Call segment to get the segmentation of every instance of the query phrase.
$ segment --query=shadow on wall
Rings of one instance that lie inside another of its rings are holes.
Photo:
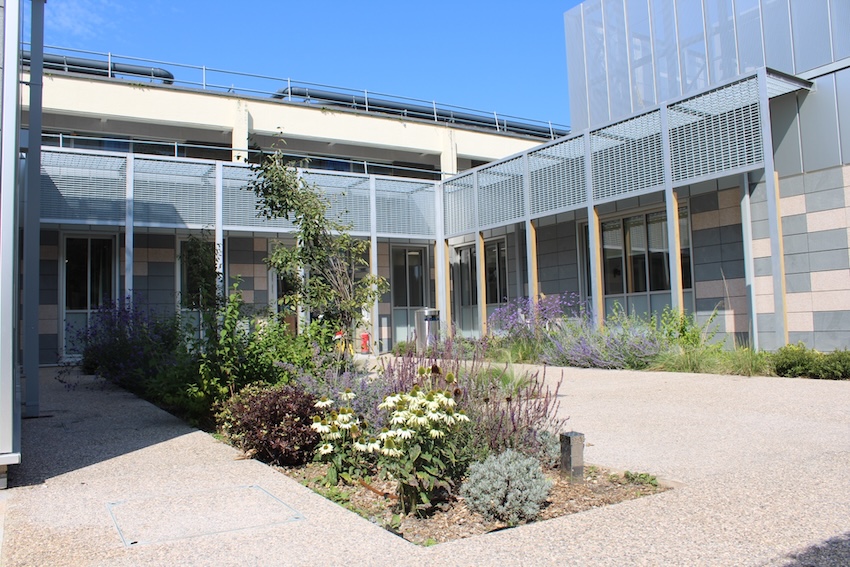
[[[850,531],[842,535],[834,537],[819,544],[810,547],[798,553],[792,554],[787,562],[782,564],[783,567],[815,567],[833,565],[837,566],[842,565],[850,565]]]
[[[57,476],[105,461],[197,431],[177,418],[128,392],[99,378],[74,374],[57,377],[58,368],[42,368],[41,373],[40,395],[41,417],[22,420],[22,463],[9,469],[9,487],[37,485]]]

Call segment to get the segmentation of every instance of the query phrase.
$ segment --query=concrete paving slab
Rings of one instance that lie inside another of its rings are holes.
[[[850,382],[566,369],[563,374],[561,410],[571,428],[586,434],[586,461],[618,469],[647,472],[681,482],[680,488],[658,495],[569,516],[427,548],[414,546],[318,495],[260,462],[240,459],[238,452],[120,389],[89,378],[58,382],[47,369],[42,376],[43,418],[24,421],[24,462],[10,470],[10,489],[0,495],[0,509],[6,508],[0,563],[10,567],[33,565],[470,565],[849,565],[850,559]],[[126,545],[115,523],[127,525],[128,541],[148,541],[143,545]],[[284,521],[289,513],[275,507],[275,500],[299,515],[297,521]],[[256,486],[270,496],[259,493],[244,496]],[[548,380],[560,373],[549,368]]]

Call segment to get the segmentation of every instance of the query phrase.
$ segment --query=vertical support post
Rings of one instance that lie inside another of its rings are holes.
[[[20,402],[17,391],[18,381],[16,374],[18,318],[18,273],[17,268],[18,221],[16,213],[18,202],[18,164],[19,56],[20,1],[8,0],[5,4],[3,23],[2,114],[0,121],[0,275],[0,332],[0,461],[3,467],[20,462]],[[0,482],[5,482],[4,469],[0,474]]]
[[[525,221],[527,269],[528,275],[528,296],[535,305],[539,298],[539,282],[537,256],[537,234],[536,227],[533,222],[531,211],[531,207],[530,166],[528,152],[523,155],[523,167],[524,171],[523,180],[523,187],[526,221]]]
[[[454,137],[454,131],[450,129],[445,129],[441,137],[441,143],[440,166],[442,174],[442,180],[458,172],[457,159],[457,148]]]
[[[216,272],[222,275],[217,282],[217,292],[220,297],[225,296],[226,292],[224,257],[223,215],[223,163],[218,160],[215,164],[215,221],[214,234],[216,257]]]
[[[672,309],[680,314],[684,314],[682,273],[681,264],[681,250],[679,228],[679,207],[678,196],[673,188],[669,132],[668,109],[665,104],[660,111],[660,121],[663,162],[664,195],[666,210],[668,250],[668,258],[670,277],[671,305]]]
[[[25,416],[38,416],[40,411],[39,358],[39,333],[40,243],[40,180],[42,123],[44,18],[44,0],[33,0],[32,5],[30,81],[29,96],[29,140],[26,167],[27,184],[23,242],[23,363],[26,386]],[[19,52],[16,44],[14,51]]]
[[[590,301],[590,308],[595,327],[599,328],[603,327],[605,317],[602,270],[602,249],[601,226],[597,210],[594,204],[593,191],[592,158],[591,135],[587,133],[583,136],[585,153],[584,165],[585,173],[588,222],[588,249],[590,268],[590,288],[588,294]]]
[[[784,248],[782,231],[780,205],[779,182],[778,175],[775,170],[769,106],[769,98],[767,88],[766,68],[761,68],[758,72],[759,102],[763,155],[765,184],[768,213],[768,221],[770,240],[774,303],[775,349],[788,344]]]
[[[435,184],[435,221],[436,225],[435,256],[435,274],[437,307],[440,311],[441,328],[446,329],[447,333],[451,332],[449,299],[449,273],[448,250],[447,242],[445,238],[445,215],[443,185],[441,181]]]
[[[134,154],[128,154],[125,171],[126,178],[125,199],[125,275],[124,296],[126,301],[132,304],[133,298],[134,256]]]
[[[747,172],[740,175],[741,195],[742,238],[743,242],[744,261],[745,281],[749,315],[749,329],[750,345],[753,350],[759,350],[758,321],[756,307],[755,272],[753,252],[752,223],[750,200],[749,179]]]
[[[479,326],[480,336],[483,337],[487,335],[487,309],[486,286],[486,272],[485,251],[484,234],[480,231],[476,231],[476,262],[478,305]]]
[[[377,278],[379,274],[378,257],[377,217],[376,179],[373,175],[369,177],[370,215],[370,272],[372,276]],[[379,317],[379,306],[380,298],[377,297],[371,309],[371,334],[373,345],[379,335],[380,330]],[[378,349],[381,349],[379,344]]]

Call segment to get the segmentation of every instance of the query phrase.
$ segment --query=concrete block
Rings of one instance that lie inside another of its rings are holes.
[[[785,254],[785,270],[787,274],[808,273],[811,269],[810,264],[811,258],[809,254],[804,253],[800,254]]]
[[[724,244],[743,241],[742,225],[739,221],[737,224],[732,224],[719,227],[720,235],[720,242]]]
[[[751,203],[751,220],[753,221],[768,220],[768,207],[766,202],[761,202],[757,203]]]
[[[804,176],[799,175],[790,176],[781,178],[779,184],[781,197],[784,198],[790,196],[795,196],[804,194],[805,188]]]
[[[719,206],[718,195],[715,190],[716,186],[712,185],[711,188],[711,192],[690,197],[690,209],[692,214],[718,210]],[[692,186],[692,195],[695,194],[694,187],[696,186]]]
[[[783,247],[786,255],[807,253],[809,250],[809,239],[807,234],[796,234],[794,235],[788,235],[783,237]]]
[[[790,197],[784,197],[780,199],[780,212],[783,217],[800,214],[804,214],[807,212],[805,195],[795,195]]]
[[[847,348],[850,343],[850,331],[838,331],[822,332],[814,331],[814,348],[823,352],[830,352],[835,350]]]
[[[833,250],[817,252],[813,252],[809,254],[809,262],[811,271],[822,271],[846,269],[850,266],[850,259],[846,247],[841,250]]]
[[[729,261],[743,260],[743,248],[742,243],[736,243],[734,244],[721,244],[720,249],[722,257],[724,262]]]
[[[796,344],[801,342],[810,348],[813,348],[814,340],[814,332],[807,332],[789,331],[789,344]]]
[[[805,214],[798,215],[787,216],[782,218],[782,234],[786,236],[794,234],[803,234],[808,232],[808,228],[807,219]],[[765,220],[765,227],[768,227]]]
[[[811,273],[811,285],[813,291],[818,291],[846,290],[850,289],[850,270],[845,269],[843,270],[834,270]]]
[[[175,274],[175,264],[168,262],[147,262],[147,276],[164,276],[173,278]]]
[[[729,227],[715,228],[710,228],[699,230],[694,230],[692,233],[692,246],[697,247],[719,245],[721,242],[721,238],[722,230]]]
[[[751,223],[752,233],[752,239],[769,238],[770,234],[769,226],[767,221],[756,221]],[[783,226],[783,233],[785,233],[784,230],[784,223]]]
[[[754,270],[756,276],[768,276],[772,274],[772,259],[768,257],[769,258],[754,258]]]
[[[823,192],[842,187],[844,186],[844,181],[842,168],[838,167],[804,174],[805,191],[809,194]]]
[[[704,264],[722,261],[721,246],[717,245],[713,245],[711,246],[701,246],[693,248],[693,260],[694,264]]]
[[[812,290],[812,281],[809,273],[804,273],[790,274],[786,273],[786,290],[788,293],[803,292],[807,292]]]
[[[845,204],[843,187],[839,188],[826,190],[815,193],[810,193],[806,195],[806,209],[808,213],[834,209],[843,209]]]
[[[715,180],[707,181],[696,183],[689,186],[689,191],[691,196],[716,193],[717,189],[717,184]]]
[[[836,311],[814,312],[813,315],[814,326],[812,330],[816,332],[823,331],[850,331],[850,311],[845,310],[841,311]]]
[[[817,252],[831,250],[847,250],[848,246],[847,237],[847,230],[843,228],[832,230],[820,230],[816,232],[812,232],[808,233],[808,247],[810,252]]]

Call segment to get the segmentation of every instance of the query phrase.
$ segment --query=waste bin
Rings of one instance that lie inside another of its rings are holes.
[[[438,309],[424,308],[415,311],[415,324],[416,344],[417,350],[422,351],[438,343],[440,334],[440,313]]]

